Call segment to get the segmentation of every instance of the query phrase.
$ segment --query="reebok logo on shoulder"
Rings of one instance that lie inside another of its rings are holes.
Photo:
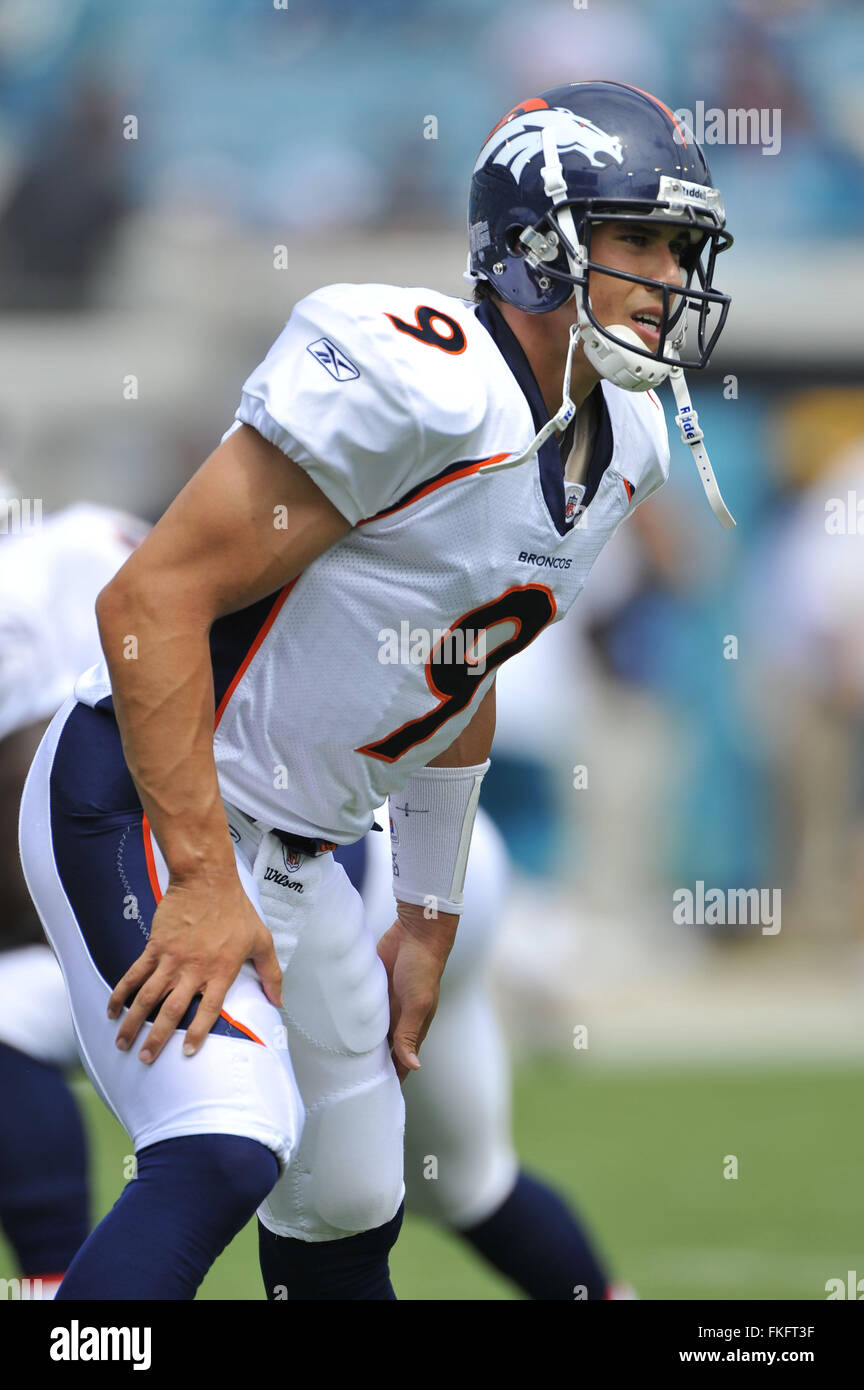
[[[325,336],[308,344],[306,350],[338,381],[345,381],[358,378],[360,374],[359,369]]]

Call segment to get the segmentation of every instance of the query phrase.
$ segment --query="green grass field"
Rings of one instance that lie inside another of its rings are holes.
[[[556,1061],[535,1061],[517,1069],[515,1099],[517,1139],[526,1167],[555,1183],[579,1208],[611,1262],[615,1276],[633,1283],[642,1299],[825,1299],[825,1281],[854,1269],[864,1275],[864,1238],[859,1217],[864,1148],[860,1069],[830,1067],[810,1072],[687,1071],[585,1072]],[[392,1259],[394,1285],[403,1300],[498,1300],[520,1296],[451,1237],[409,1216]],[[127,1137],[83,1083],[77,1089],[92,1136],[95,1205],[101,1215],[121,1191]],[[213,1268],[199,1296],[208,1299],[261,1299],[254,1222],[238,1237]],[[0,1243],[0,1276],[15,1274],[8,1249]],[[726,1155],[738,1157],[738,1179],[723,1178]]]

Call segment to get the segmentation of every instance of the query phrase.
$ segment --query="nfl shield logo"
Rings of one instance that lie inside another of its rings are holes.
[[[569,523],[581,512],[581,504],[586,490],[585,485],[578,485],[567,493],[565,508],[565,521]]]
[[[298,871],[301,865],[302,857],[301,853],[283,844],[282,847],[283,860],[286,868],[289,873],[294,873]]]

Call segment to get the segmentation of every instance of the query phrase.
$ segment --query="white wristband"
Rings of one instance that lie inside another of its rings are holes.
[[[470,767],[425,767],[414,773],[402,790],[389,798],[394,895],[398,900],[431,908],[433,912],[460,913],[471,836],[483,777],[491,764],[488,759],[484,764]]]

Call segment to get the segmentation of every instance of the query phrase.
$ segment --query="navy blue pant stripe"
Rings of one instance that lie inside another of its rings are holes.
[[[146,948],[156,904],[147,869],[143,833],[143,808],[125,762],[117,723],[109,711],[78,704],[67,719],[56,750],[50,780],[51,828],[54,857],[63,886],[97,970],[112,989]],[[209,1031],[237,1038],[249,1036],[220,1017]],[[178,1026],[188,1028],[201,997],[192,1003]]]

